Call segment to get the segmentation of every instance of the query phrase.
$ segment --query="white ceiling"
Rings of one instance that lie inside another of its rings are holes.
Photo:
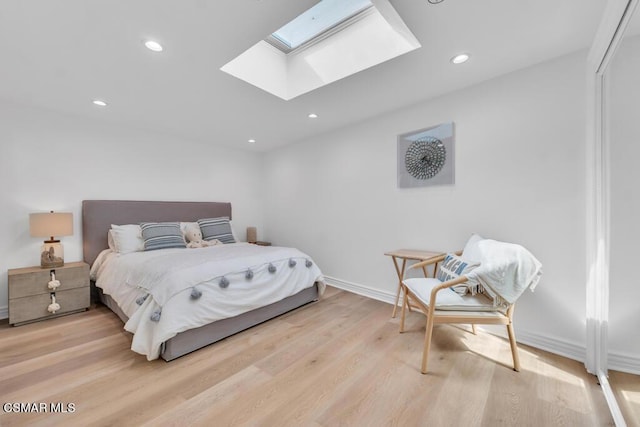
[[[635,11],[633,13],[629,22],[628,26],[625,31],[625,37],[630,37],[637,36],[640,32],[640,8],[636,7]]]
[[[315,0],[1,0],[0,5],[0,98],[6,100],[166,133],[210,143],[251,150],[268,150],[337,128],[590,46],[605,6],[605,0],[448,0],[433,6],[425,0],[390,0],[422,45],[420,49],[286,102],[221,71],[220,67],[315,3]],[[146,50],[141,40],[151,37],[161,42],[166,50],[159,54]],[[467,64],[455,66],[448,59],[463,50],[473,55]],[[93,98],[104,98],[111,105],[101,109],[90,104]],[[311,111],[321,116],[313,121],[306,116]],[[247,144],[248,138],[256,138],[257,144]]]

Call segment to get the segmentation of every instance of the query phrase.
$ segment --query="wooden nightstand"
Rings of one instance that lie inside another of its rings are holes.
[[[270,246],[272,245],[271,242],[263,241],[257,241],[253,243],[259,246]]]
[[[90,304],[89,265],[83,262],[67,263],[63,266],[49,269],[39,267],[31,267],[8,270],[9,312],[9,323],[15,326],[27,323],[86,310]],[[49,289],[48,284],[51,279],[51,272],[55,272],[55,279],[60,282],[60,286],[54,290]],[[55,314],[48,311],[48,307],[52,302],[52,294],[61,308]]]

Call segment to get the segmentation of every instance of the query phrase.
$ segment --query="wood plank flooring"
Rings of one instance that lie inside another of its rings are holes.
[[[131,338],[118,318],[102,305],[87,312],[14,328],[0,324],[0,403],[51,403],[74,404],[73,413],[19,413],[0,411],[0,426],[44,425],[245,426],[497,426],[594,426],[613,425],[606,404],[594,377],[587,374],[581,363],[520,345],[521,373],[513,372],[508,341],[482,332],[475,336],[462,327],[436,326],[428,374],[422,376],[419,371],[425,320],[420,313],[409,313],[406,333],[398,334],[398,319],[390,319],[391,307],[386,304],[329,287],[323,299],[169,363],[159,360],[151,362],[129,350]]]
[[[640,376],[614,371],[609,371],[609,382],[613,390],[623,415],[629,427],[640,427]]]

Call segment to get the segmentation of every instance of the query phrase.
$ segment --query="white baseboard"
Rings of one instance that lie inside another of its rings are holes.
[[[586,347],[574,342],[567,342],[567,340],[529,332],[525,331],[516,331],[516,339],[518,343],[524,344],[584,363],[586,358]],[[640,358],[633,355],[617,352],[610,351],[607,356],[608,361],[608,369],[638,375],[640,375]],[[505,332],[504,337],[507,337]]]
[[[516,330],[516,339],[518,343],[524,344],[562,356],[576,361],[585,362],[586,354],[586,346],[573,342],[569,342],[565,339],[558,338],[551,336],[543,335],[520,330]]]
[[[586,349],[584,345],[564,339],[521,330],[516,330],[516,336],[517,342],[524,344],[574,360],[585,363]],[[395,293],[387,291],[381,291],[368,286],[351,282],[328,276],[325,276],[327,284],[350,292],[387,303],[393,304],[395,300]],[[609,369],[632,374],[640,374],[640,358],[628,354],[616,353],[609,353],[608,358]],[[500,330],[496,330],[489,328],[485,329],[489,332],[506,337],[506,332],[503,334]]]
[[[5,319],[9,317],[8,310],[8,306],[2,306],[4,307],[0,307],[0,319]]]
[[[608,357],[608,369],[638,375],[640,375],[640,358],[634,355],[618,352],[610,352],[607,357]]]
[[[324,276],[325,280],[328,285],[360,295],[387,303],[393,305],[395,298],[395,293],[386,291],[381,291],[367,286],[346,281],[336,278],[328,276]]]

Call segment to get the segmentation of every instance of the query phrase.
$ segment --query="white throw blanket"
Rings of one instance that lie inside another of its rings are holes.
[[[467,275],[470,281],[476,281],[496,294],[498,298],[497,304],[513,304],[527,288],[534,290],[542,275],[542,265],[528,250],[521,246],[516,244],[501,242],[485,238],[477,243],[479,249],[481,253],[481,265]]]
[[[305,268],[305,262],[310,259],[307,255],[294,248],[282,247],[264,247],[243,243],[233,245],[219,245],[191,250],[179,250],[157,256],[146,260],[130,270],[126,281],[128,285],[143,289],[150,294],[159,306],[164,306],[168,300],[185,290],[207,281],[220,280],[224,277],[228,279],[232,277],[236,281],[238,273],[243,277],[249,268],[255,274],[262,270],[268,269],[269,264],[282,268],[291,260],[295,260],[297,268]],[[240,280],[245,281],[244,277]]]

